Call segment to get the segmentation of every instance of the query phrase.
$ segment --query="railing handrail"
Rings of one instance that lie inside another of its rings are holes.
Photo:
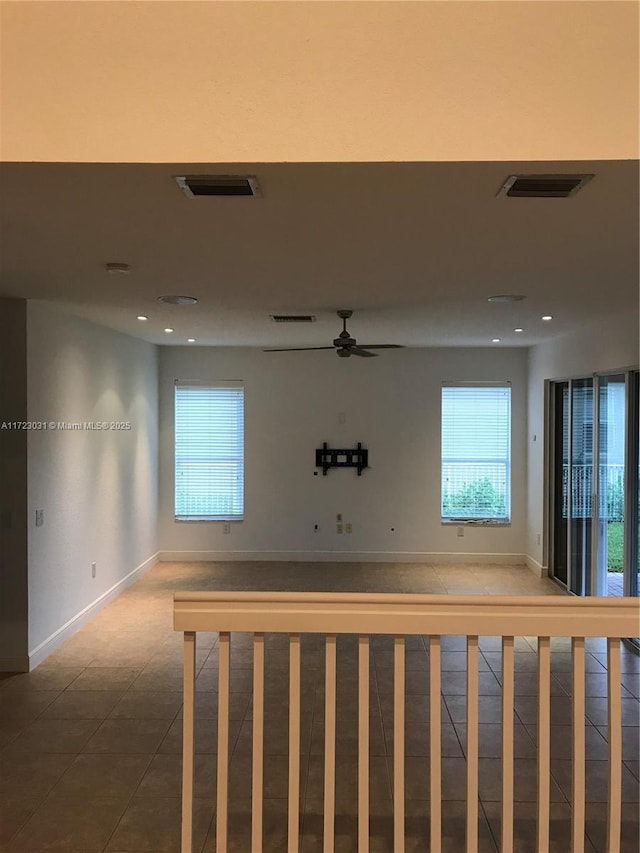
[[[503,636],[630,637],[640,632],[640,600],[628,597],[604,598],[600,597],[534,596],[427,595],[423,594],[282,592],[226,592],[178,592],[174,594],[174,629],[178,631],[269,632],[286,633],[428,635],[453,634]]]

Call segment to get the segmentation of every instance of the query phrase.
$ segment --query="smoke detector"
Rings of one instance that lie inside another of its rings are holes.
[[[197,298],[189,296],[179,295],[168,295],[164,296],[158,297],[158,301],[162,302],[166,304],[175,305],[191,305],[197,303]]]

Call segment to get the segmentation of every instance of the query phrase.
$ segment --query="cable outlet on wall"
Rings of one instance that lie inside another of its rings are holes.
[[[35,523],[36,527],[41,527],[44,523],[44,509],[36,509],[35,518]]]
[[[223,526],[223,533],[226,534],[230,534],[231,527],[230,523],[225,523]]]
[[[97,570],[97,566],[96,562],[92,562],[91,565],[91,577],[95,579],[96,578]]]
[[[342,513],[337,513],[336,516],[336,521],[338,522],[342,522]]]
[[[337,523],[336,528],[337,535],[338,534],[343,534],[343,524],[341,523]]]
[[[457,529],[457,537],[462,538],[464,537],[464,527],[462,526],[458,526]]]

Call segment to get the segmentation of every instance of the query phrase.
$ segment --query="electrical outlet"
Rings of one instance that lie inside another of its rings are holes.
[[[96,562],[92,562],[91,565],[91,576],[92,578],[96,578],[97,570],[97,566]]]
[[[223,533],[226,534],[230,534],[231,527],[230,523],[225,523],[223,526]]]
[[[338,534],[342,534],[343,532],[343,527],[342,523],[337,523],[336,528],[337,535]]]
[[[460,526],[458,526],[457,529],[457,537],[462,538],[464,537],[464,527]]]
[[[539,532],[537,535],[537,545],[539,546],[541,543],[541,535]]]
[[[44,523],[44,509],[37,509],[35,515],[35,523],[36,527],[41,527]]]
[[[347,534],[351,534],[352,532],[352,524],[350,523],[346,523],[345,528],[346,535]]]

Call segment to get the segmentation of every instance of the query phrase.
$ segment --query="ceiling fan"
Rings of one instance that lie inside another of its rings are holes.
[[[345,358],[354,355],[362,357],[374,357],[379,354],[368,351],[374,349],[383,349],[402,348],[402,345],[387,344],[367,345],[359,346],[355,338],[352,338],[346,327],[346,321],[353,315],[353,310],[339,310],[335,313],[343,320],[343,330],[333,342],[333,346],[309,347],[301,347],[269,349],[263,351],[268,352],[298,351],[311,350],[330,350],[335,348],[338,356]]]

